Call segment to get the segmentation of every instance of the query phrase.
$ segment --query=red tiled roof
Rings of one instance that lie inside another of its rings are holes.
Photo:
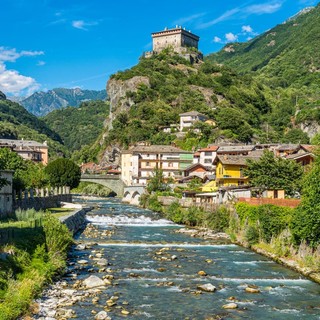
[[[217,151],[219,147],[217,146],[208,146],[207,148],[203,148],[198,150],[198,152],[213,151]]]

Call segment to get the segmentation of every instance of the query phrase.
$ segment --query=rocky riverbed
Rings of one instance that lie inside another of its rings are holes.
[[[84,232],[76,239],[77,243],[70,252],[66,273],[60,281],[50,286],[36,302],[34,319],[48,320],[77,318],[82,319],[155,319],[239,319],[243,318],[274,319],[320,319],[319,286],[302,277],[298,274],[248,250],[230,243],[228,236],[222,233],[216,234],[209,230],[182,228],[162,219],[156,213],[107,200],[98,204],[99,208],[87,215],[89,222]]]

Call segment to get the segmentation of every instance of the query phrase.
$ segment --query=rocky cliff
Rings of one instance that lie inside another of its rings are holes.
[[[134,102],[127,93],[132,92],[137,92],[139,86],[144,85],[150,88],[150,82],[148,77],[142,76],[135,76],[132,78],[124,81],[122,80],[118,80],[111,78],[107,83],[107,88],[106,88],[110,103],[110,114],[107,123],[108,128],[112,129],[112,122],[119,113],[123,112],[127,112],[130,107],[134,104]]]

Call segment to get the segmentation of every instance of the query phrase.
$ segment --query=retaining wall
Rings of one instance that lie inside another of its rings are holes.
[[[73,235],[84,228],[86,223],[86,213],[92,209],[91,207],[87,207],[81,209],[66,216],[62,217],[59,218],[60,222],[66,225],[69,230],[73,233]]]
[[[13,207],[13,211],[19,208],[23,210],[25,210],[33,208],[36,210],[46,209],[49,208],[58,207],[60,206],[60,202],[72,202],[72,195],[70,194],[64,194],[60,195],[53,195],[45,197],[38,197],[19,199],[15,201],[14,202]]]
[[[81,230],[85,227],[86,221],[86,213],[93,209],[90,207],[85,207],[70,214],[66,216],[62,217],[59,218],[60,222],[66,225],[69,230],[74,234]]]

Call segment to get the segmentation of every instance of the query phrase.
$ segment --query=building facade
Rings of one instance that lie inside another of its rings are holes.
[[[206,116],[196,111],[190,111],[192,112],[188,112],[180,114],[180,131],[185,131],[183,130],[189,129],[197,122],[203,122],[208,119],[207,118]]]
[[[181,177],[182,173],[192,162],[193,156],[192,152],[185,151],[176,147],[160,145],[149,146],[138,146],[126,151],[123,151],[121,157],[121,177],[123,181],[127,186],[142,185],[146,185],[148,181],[153,175],[154,171],[158,169],[162,170],[165,179],[171,178],[173,179],[177,179]]]
[[[152,33],[153,45],[153,51],[157,53],[161,52],[164,48],[172,47],[176,51],[181,51],[181,48],[189,47],[198,48],[199,37],[191,32],[186,30],[180,26],[180,27],[176,26],[176,28],[170,29],[165,28],[163,31],[157,32]]]
[[[20,156],[26,160],[32,161],[36,163],[41,163],[44,165],[48,165],[48,147],[46,142],[42,143],[36,142],[37,141],[25,140],[2,139],[0,139],[0,148],[9,148]]]

